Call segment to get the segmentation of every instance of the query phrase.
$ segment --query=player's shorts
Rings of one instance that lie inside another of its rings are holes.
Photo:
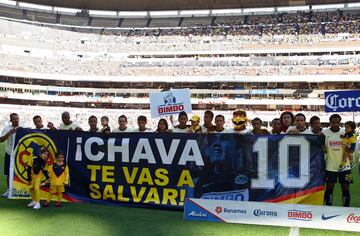
[[[10,169],[10,155],[5,152],[4,163],[4,175],[9,175]]]
[[[51,186],[50,187],[50,193],[54,194],[58,193],[62,193],[66,191],[65,190],[64,185],[53,185]]]
[[[351,170],[347,170],[345,171],[337,172],[329,171],[325,171],[325,181],[331,183],[335,183],[339,182],[340,183],[349,184],[353,183],[353,179],[352,175]]]

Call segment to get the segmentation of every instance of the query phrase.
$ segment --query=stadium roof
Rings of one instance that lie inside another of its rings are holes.
[[[153,11],[160,10],[184,10],[207,9],[219,9],[240,8],[263,7],[286,6],[308,5],[341,3],[348,2],[358,2],[359,0],[300,0],[252,0],[254,1],[246,0],[130,0],[101,0],[103,1],[95,0],[63,0],[59,1],[53,0],[21,0],[21,2],[25,2],[38,4],[52,6],[83,9],[121,11],[145,11],[149,10]]]

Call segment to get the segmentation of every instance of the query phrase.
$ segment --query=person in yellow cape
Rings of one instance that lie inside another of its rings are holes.
[[[48,167],[48,171],[50,179],[50,188],[47,200],[45,204],[44,203],[44,207],[48,207],[50,202],[54,195],[58,196],[57,197],[56,207],[61,207],[61,203],[63,196],[63,192],[65,192],[65,185],[69,185],[69,171],[68,167],[64,161],[64,154],[60,151],[56,156],[56,162]]]

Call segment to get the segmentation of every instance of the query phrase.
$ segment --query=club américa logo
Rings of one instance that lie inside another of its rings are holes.
[[[46,147],[49,151],[49,158],[48,163],[53,165],[56,152],[57,152],[57,148],[54,142],[51,138],[44,134],[40,133],[32,133],[26,135],[20,139],[15,149],[15,175],[20,181],[25,182],[29,181],[27,174],[27,168],[28,164],[32,158],[36,155],[40,148],[42,146]],[[45,176],[44,179],[45,181]]]

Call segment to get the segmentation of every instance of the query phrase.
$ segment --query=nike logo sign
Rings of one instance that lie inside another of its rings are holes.
[[[326,216],[323,214],[321,218],[323,219],[321,220],[328,220],[334,218],[338,216],[340,216],[340,215]]]

